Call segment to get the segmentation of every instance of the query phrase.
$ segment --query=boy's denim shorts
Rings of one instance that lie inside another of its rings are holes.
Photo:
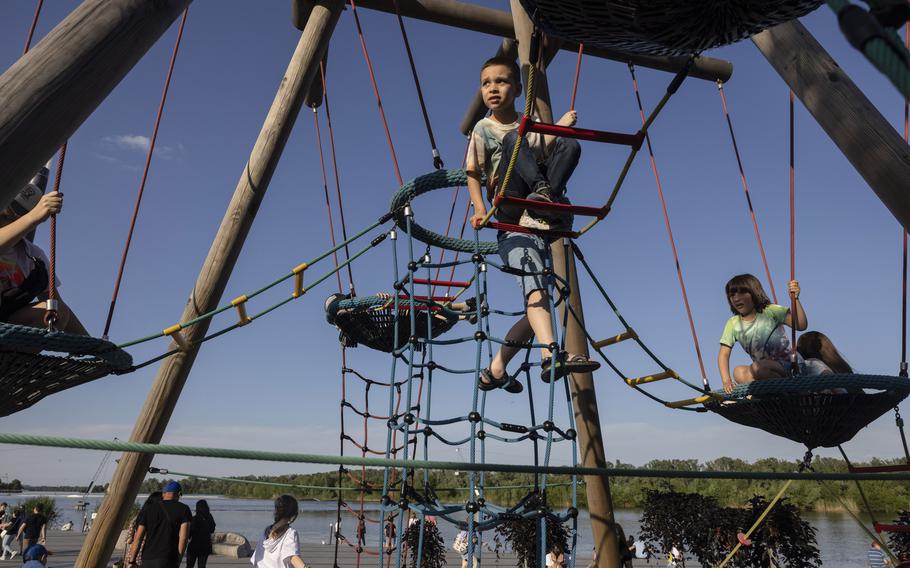
[[[515,275],[522,290],[524,301],[534,290],[547,290],[546,278],[542,273],[546,267],[545,260],[550,260],[550,250],[548,245],[542,237],[535,235],[502,231],[497,236],[500,255],[504,264],[509,267],[527,272],[531,272],[535,274]]]

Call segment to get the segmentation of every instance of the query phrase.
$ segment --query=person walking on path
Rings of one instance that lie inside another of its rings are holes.
[[[170,481],[162,491],[162,500],[150,504],[141,511],[138,518],[136,532],[127,557],[127,566],[135,566],[140,543],[144,542],[142,556],[142,567],[147,568],[179,568],[183,556],[186,550],[192,514],[189,507],[178,501],[182,488],[178,482]]]
[[[884,554],[878,541],[872,541],[870,547],[867,552],[867,568],[890,568],[892,565],[891,561]]]
[[[193,568],[198,563],[199,568],[206,568],[207,558],[212,552],[212,535],[216,529],[216,524],[210,512],[209,506],[206,500],[197,500],[195,508],[195,514],[192,519],[189,531],[189,542],[187,550],[187,568]]]
[[[21,542],[19,539],[19,529],[24,521],[24,514],[20,506],[14,510],[7,527],[5,527],[6,533],[2,540],[2,555],[0,559],[11,559],[21,552]],[[13,547],[14,539],[20,545],[16,548]]]
[[[290,526],[298,516],[298,502],[292,495],[281,495],[274,501],[274,522],[265,529],[262,536],[251,559],[251,564],[257,568],[308,568],[300,556],[299,536],[296,530]]]
[[[32,513],[25,518],[24,523],[21,524],[18,530],[17,538],[21,536],[22,541],[21,548],[23,552],[23,562],[24,560],[24,552],[28,550],[32,545],[39,544],[46,544],[46,538],[47,518],[44,514],[43,507],[40,503],[34,506]]]
[[[13,517],[7,503],[3,501],[0,505],[0,529],[2,536],[0,540],[0,560],[7,560],[7,550],[10,554],[9,558],[13,557],[15,551],[10,546],[18,530],[18,523],[13,527]]]

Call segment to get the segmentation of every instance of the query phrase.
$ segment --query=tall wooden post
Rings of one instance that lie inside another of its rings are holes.
[[[0,210],[5,209],[20,190],[78,128],[187,6],[191,0],[85,0],[44,38],[0,76]]]
[[[310,85],[318,73],[319,63],[325,53],[332,33],[343,8],[343,0],[317,0],[314,6],[247,163],[243,168],[233,196],[180,320],[185,321],[211,310],[217,306],[285,145]],[[109,493],[100,506],[97,520],[93,525],[75,564],[76,568],[103,568],[112,554],[118,536],[154,456],[149,454],[124,453],[111,482]],[[159,443],[200,347],[196,342],[205,335],[209,327],[209,319],[181,331],[192,347],[165,360],[161,366],[131,435],[130,441]]]
[[[752,37],[753,42],[802,102],[819,124],[904,228],[910,230],[910,147],[804,26],[798,20],[774,27]]]
[[[606,468],[606,461],[599,415],[592,373],[576,373],[569,376],[579,446],[582,466]],[[608,476],[585,476],[587,501],[591,521],[598,568],[620,568],[618,544],[614,527],[614,515]],[[584,317],[580,288],[577,277],[574,256],[570,249],[568,260],[565,255],[563,240],[559,240],[551,246],[555,274],[568,281],[571,291],[569,302],[580,323],[570,315],[565,329],[566,349],[573,353],[588,355],[588,347],[583,327]],[[518,0],[510,0],[516,35],[519,43],[519,55],[523,70],[528,66],[530,42],[533,25]],[[545,69],[534,73],[538,99],[537,112],[541,121],[554,122],[547,87]]]

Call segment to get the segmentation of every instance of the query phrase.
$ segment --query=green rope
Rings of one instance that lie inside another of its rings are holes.
[[[111,451],[122,451],[139,453],[298,463],[384,467],[401,467],[461,471],[486,471],[622,477],[697,479],[807,480],[840,481],[857,479],[875,481],[910,481],[910,472],[894,473],[828,473],[685,471],[555,466],[540,467],[531,465],[490,463],[485,464],[423,460],[404,460],[249,450],[171,445],[6,433],[0,433],[0,444],[9,444]]]
[[[895,30],[882,27],[882,32],[886,37],[872,37],[859,47],[870,62],[892,82],[905,98],[910,98],[910,53],[902,43]],[[827,3],[832,10],[840,18],[844,10],[853,9],[854,5],[848,0],[827,0]],[[868,17],[871,22],[878,23],[870,13]]]
[[[356,487],[321,486],[295,484],[254,480],[238,478],[213,476],[182,472],[164,469],[153,471],[150,467],[150,473],[160,475],[170,475],[187,478],[192,478],[243,484],[310,490],[323,490],[348,492],[355,491],[359,492],[362,488]],[[506,490],[532,488],[536,486],[529,484],[521,484],[519,485],[485,486],[483,490]],[[456,487],[454,488],[433,488],[437,492],[469,492],[469,487]],[[549,486],[571,486],[573,483],[550,483]]]

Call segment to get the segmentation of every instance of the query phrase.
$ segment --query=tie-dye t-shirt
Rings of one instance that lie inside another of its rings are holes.
[[[765,359],[780,361],[786,361],[790,354],[790,343],[783,324],[789,311],[786,307],[774,304],[770,304],[764,308],[762,312],[758,313],[752,321],[743,320],[740,315],[733,315],[726,324],[721,338],[720,343],[732,348],[737,341],[754,361]]]
[[[49,261],[43,250],[26,239],[22,239],[10,249],[0,252],[0,290],[7,290],[21,284],[22,282],[35,267],[32,257],[40,259],[44,262],[45,266],[49,266]],[[60,286],[60,280],[56,279],[57,285]]]
[[[502,140],[509,132],[516,131],[520,124],[520,119],[510,124],[503,124],[489,117],[486,117],[477,122],[472,132],[466,156],[465,172],[486,175],[488,187],[495,191],[499,183],[498,174],[500,163],[503,159],[508,160],[510,156],[502,157]],[[544,158],[544,138],[538,133],[529,133],[524,137],[538,162]]]

